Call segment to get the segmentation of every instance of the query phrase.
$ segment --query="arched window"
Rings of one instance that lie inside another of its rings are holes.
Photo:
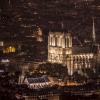
[[[67,47],[67,38],[65,38],[65,47]]]
[[[55,46],[58,46],[57,39],[57,37],[55,37]]]
[[[67,47],[69,47],[69,38],[67,38]]]

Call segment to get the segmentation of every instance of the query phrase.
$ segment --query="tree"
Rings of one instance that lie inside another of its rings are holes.
[[[39,71],[46,72],[46,74],[51,76],[54,77],[61,78],[63,81],[68,74],[67,69],[68,68],[60,64],[56,64],[55,62],[55,64],[47,63],[45,64],[41,64],[38,68]]]

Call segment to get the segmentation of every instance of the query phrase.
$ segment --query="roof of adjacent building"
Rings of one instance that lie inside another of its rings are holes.
[[[47,76],[42,76],[44,77],[32,78],[27,78],[27,79],[30,84],[33,83],[42,83],[50,81],[49,80]]]
[[[89,46],[73,46],[72,49],[73,54],[86,53],[93,53],[94,52],[93,47]]]

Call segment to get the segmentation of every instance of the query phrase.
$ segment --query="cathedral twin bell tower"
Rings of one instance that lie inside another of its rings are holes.
[[[71,58],[72,52],[72,37],[70,33],[56,32],[49,32],[48,41],[48,61],[52,63],[56,63],[60,64],[67,65],[67,69],[68,68],[70,67],[70,69],[72,64],[71,63],[72,56]],[[70,71],[72,70],[67,70]]]

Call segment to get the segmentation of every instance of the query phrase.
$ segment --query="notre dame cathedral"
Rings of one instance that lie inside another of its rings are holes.
[[[56,32],[49,32],[48,39],[48,61],[51,63],[57,63],[62,64],[67,66],[68,72],[69,75],[73,75],[74,72],[77,71],[81,74],[82,74],[81,71],[82,73],[81,69],[90,68],[94,68],[95,66],[95,54],[92,50],[91,52],[91,47],[89,45],[81,46],[80,45],[74,46],[73,43],[73,38],[71,34],[72,33]],[[95,37],[94,22],[93,23],[93,39],[95,42]]]

